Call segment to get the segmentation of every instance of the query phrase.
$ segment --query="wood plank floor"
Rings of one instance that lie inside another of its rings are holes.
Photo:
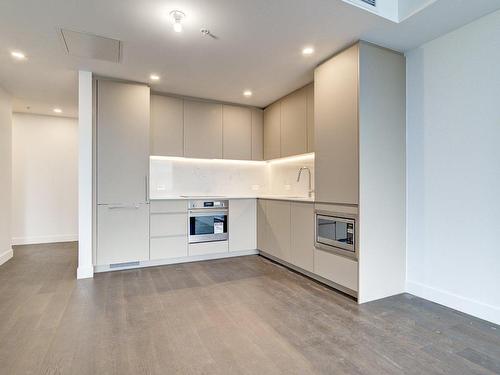
[[[99,274],[94,279],[75,281],[77,254],[75,243],[15,247],[15,258],[0,267],[0,374],[23,374],[303,374],[500,374],[500,327],[409,295],[402,295],[359,306],[349,298],[260,257],[256,256]]]

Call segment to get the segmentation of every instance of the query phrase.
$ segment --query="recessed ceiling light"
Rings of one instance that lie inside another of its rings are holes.
[[[62,113],[62,109],[58,108],[54,108],[53,111],[54,112],[59,114]]]
[[[175,32],[179,33],[183,31],[182,21],[185,17],[185,13],[181,11],[177,10],[174,10],[170,12],[170,16],[173,24],[173,28]]]
[[[253,95],[252,91],[248,90],[245,90],[243,93],[244,96],[247,97],[251,97]]]
[[[12,57],[18,60],[24,60],[26,59],[26,55],[23,53],[19,51],[12,51],[11,54]]]
[[[150,79],[154,81],[158,81],[160,78],[160,76],[156,74],[151,74],[150,77]]]
[[[312,55],[314,52],[314,48],[312,47],[305,47],[304,49],[303,47],[302,54],[305,56]]]

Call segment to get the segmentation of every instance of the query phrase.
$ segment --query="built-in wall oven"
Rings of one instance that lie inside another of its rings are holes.
[[[347,256],[355,258],[356,256],[356,217],[353,215],[339,214],[321,211],[316,211],[316,232],[315,247],[327,250]]]
[[[190,200],[188,206],[188,217],[189,243],[198,243],[205,242],[224,241],[228,239],[228,208],[229,204],[228,200]]]

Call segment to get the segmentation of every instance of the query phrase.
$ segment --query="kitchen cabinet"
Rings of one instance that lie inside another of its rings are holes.
[[[257,248],[262,251],[269,253],[269,245],[267,240],[268,224],[266,213],[267,200],[259,199],[257,201]]]
[[[315,151],[314,144],[315,140],[314,139],[314,82],[305,87],[306,94],[307,110],[306,118],[307,136],[307,152],[310,153]]]
[[[184,118],[183,99],[158,95],[151,95],[151,155],[162,156],[184,156]]]
[[[236,251],[253,250],[257,249],[256,238],[256,231],[257,220],[256,216],[257,212],[256,207],[256,199],[236,199],[229,202],[229,251],[232,252]]]
[[[150,139],[149,135],[150,113],[150,88],[144,85],[134,84],[104,80],[97,80],[97,112],[96,116],[97,148],[97,204],[106,204],[145,203],[147,199],[147,181],[149,170],[149,147]]]
[[[281,140],[281,157],[283,157],[307,153],[307,91],[304,89],[300,89],[283,98],[281,101],[281,130],[280,134]]]
[[[251,135],[252,143],[252,149],[251,156],[252,160],[263,160],[264,156],[263,150],[264,134],[264,128],[263,110],[255,108],[251,109],[252,127],[252,137]]]
[[[215,103],[202,101],[184,100],[184,156],[195,158],[221,159],[223,156],[223,138],[222,134],[223,130],[222,123],[222,105]]]
[[[223,105],[223,159],[246,160],[252,160],[252,110],[249,108],[239,106],[227,105]]]
[[[314,218],[314,205],[311,203],[291,202],[291,240],[290,263],[294,265],[310,272],[314,272],[314,227],[315,223]]]
[[[351,259],[325,251],[318,249],[314,249],[314,273],[337,284],[340,288],[338,289],[348,288],[349,294],[356,294],[351,292],[352,291],[356,292],[358,289],[358,262],[352,259]]]
[[[266,215],[268,227],[266,234],[266,240],[268,247],[267,252],[277,258],[290,263],[291,259],[290,248],[291,233],[290,220],[290,202],[288,201],[268,200],[266,204]]]
[[[264,159],[267,160],[273,159],[281,157],[281,102],[279,101],[274,103],[267,107],[264,111]]]
[[[102,265],[117,264],[149,260],[149,204],[140,203],[142,204],[116,205],[99,205],[97,209],[97,221],[98,225],[97,234],[97,244],[96,261],[97,265]]]
[[[357,44],[352,47],[340,53],[318,67],[315,71],[314,99],[315,111],[315,190],[316,201],[345,204],[358,204],[359,187],[358,128],[358,97],[359,45]]]

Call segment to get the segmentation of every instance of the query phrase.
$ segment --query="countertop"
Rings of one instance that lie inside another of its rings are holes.
[[[285,196],[283,195],[256,195],[252,196],[234,195],[228,195],[226,196],[167,196],[160,198],[151,198],[150,201],[175,200],[194,200],[198,199],[203,200],[221,200],[244,199],[260,199],[279,200],[290,201],[309,202],[314,203],[314,197]]]

